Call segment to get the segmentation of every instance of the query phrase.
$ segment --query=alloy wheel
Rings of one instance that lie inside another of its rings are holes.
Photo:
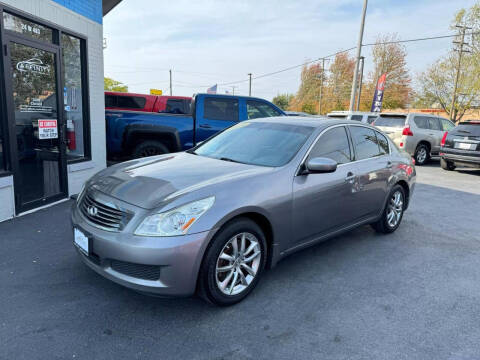
[[[421,147],[417,152],[417,162],[421,164],[425,162],[427,158],[427,151],[425,147]]]
[[[387,222],[390,227],[393,228],[398,224],[401,218],[403,210],[403,194],[399,191],[395,191],[390,200],[388,205],[387,216]]]
[[[218,289],[225,295],[238,295],[247,289],[257,275],[260,265],[262,252],[259,240],[253,234],[246,232],[242,232],[232,237],[224,246],[217,260],[215,272],[216,272],[216,281]]]

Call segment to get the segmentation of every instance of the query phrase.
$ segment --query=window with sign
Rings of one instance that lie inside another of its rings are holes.
[[[84,41],[76,37],[62,33],[61,38],[64,79],[63,88],[63,99],[64,113],[66,125],[67,153],[67,159],[70,161],[79,160],[88,157],[90,152],[89,145],[88,120],[88,113],[85,108],[86,106],[86,101],[84,80],[85,76],[84,51],[85,46]]]
[[[3,12],[3,22],[5,30],[9,30],[31,38],[35,40],[38,40],[50,43],[54,42],[53,41],[53,30],[50,28],[40,24],[25,19],[21,17],[16,16],[7,12]]]

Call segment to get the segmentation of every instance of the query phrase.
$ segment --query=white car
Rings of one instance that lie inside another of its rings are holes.
[[[375,121],[379,114],[371,112],[349,111],[334,111],[327,114],[327,117],[332,118],[344,119],[349,120],[359,121],[363,123],[371,124]]]

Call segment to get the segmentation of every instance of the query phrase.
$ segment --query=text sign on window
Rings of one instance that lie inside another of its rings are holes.
[[[57,139],[58,137],[58,133],[57,120],[45,119],[47,120],[38,120],[39,138],[40,140],[49,139]]]
[[[35,39],[52,43],[53,35],[53,30],[50,28],[45,26],[5,12],[4,11],[3,16],[4,29],[8,30],[13,31],[21,34]]]

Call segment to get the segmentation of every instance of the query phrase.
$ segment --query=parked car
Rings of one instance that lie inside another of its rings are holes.
[[[191,97],[172,96],[166,96],[150,95],[133,93],[111,92],[105,92],[105,110],[122,110],[148,112],[158,113],[163,112],[177,114],[188,114],[190,111]]]
[[[455,125],[447,119],[433,115],[421,113],[382,113],[373,124],[389,136],[399,148],[405,151],[414,157],[417,165],[423,165],[427,163],[431,157],[439,153],[441,140],[445,131],[451,130]]]
[[[109,160],[122,159],[122,160],[176,152],[189,149],[220,131],[241,121],[263,117],[281,116],[285,113],[274,104],[259,98],[227,95],[199,94],[194,97],[191,108],[188,113],[151,113],[121,110],[106,110],[107,155]]]
[[[371,112],[349,111],[334,111],[327,114],[327,117],[332,118],[351,120],[358,121],[365,123],[372,124],[376,119],[378,115],[379,114]]]
[[[412,157],[398,150],[387,137],[371,126],[344,120],[283,117],[273,117],[242,122],[222,132],[189,151],[140,159],[118,164],[101,171],[87,182],[72,210],[75,246],[86,265],[110,280],[140,292],[168,296],[188,296],[197,291],[205,299],[219,305],[229,305],[244,299],[257,284],[265,268],[272,267],[282,258],[296,251],[364,224],[371,224],[380,233],[392,233],[398,228],[413,193],[416,175]]]
[[[449,131],[444,133],[441,143],[440,153],[441,159],[441,167],[446,170],[453,170],[458,166],[475,167],[480,169],[480,121],[469,121],[467,122],[462,122],[457,126]]]

